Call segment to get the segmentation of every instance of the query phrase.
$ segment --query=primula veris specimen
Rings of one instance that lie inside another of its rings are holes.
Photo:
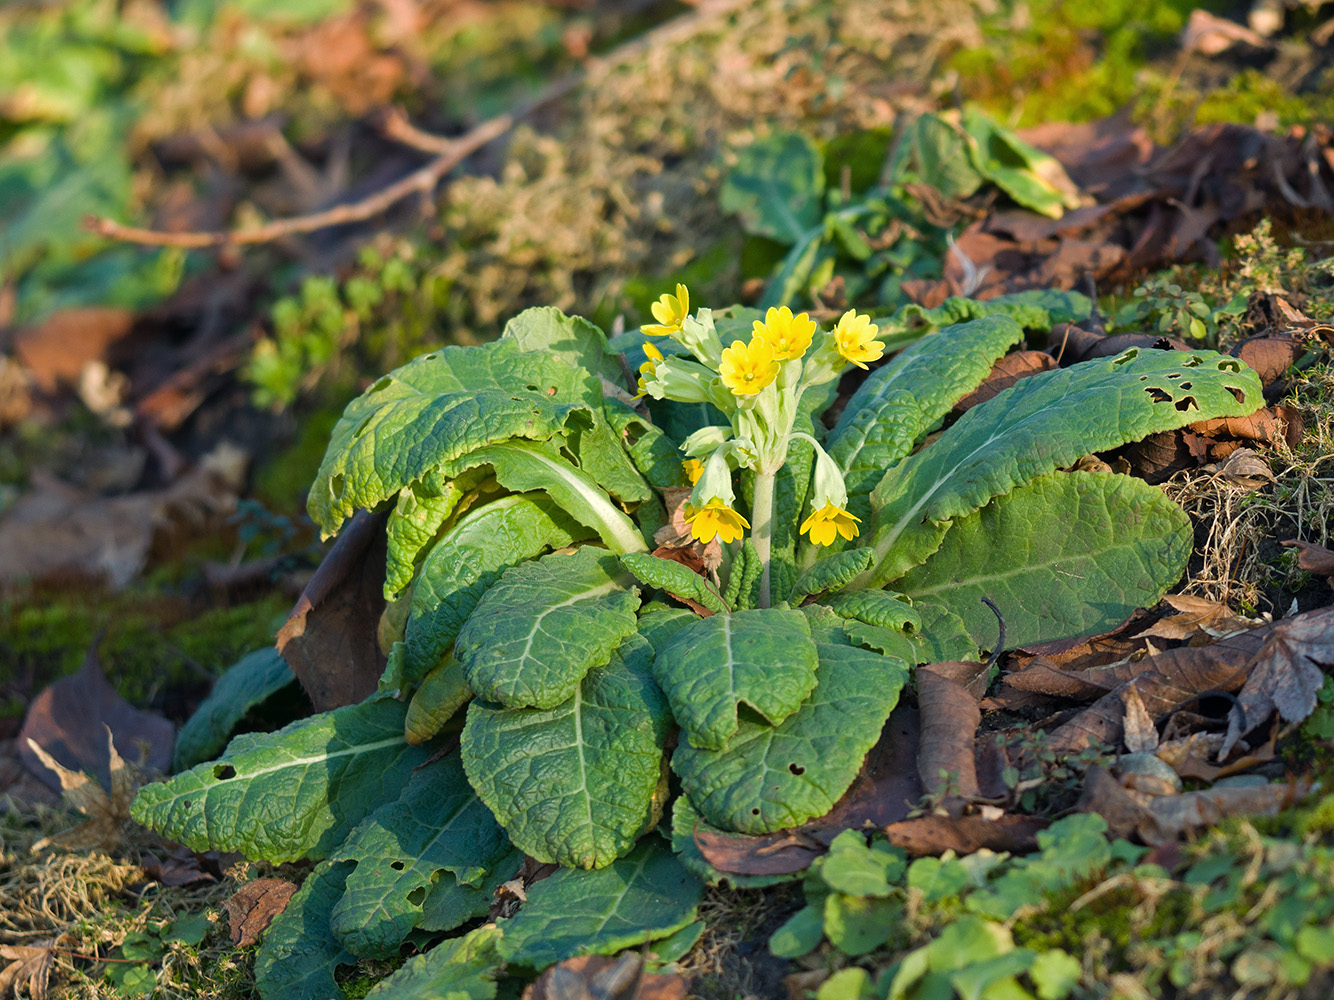
[[[968,303],[960,299],[926,315],[922,336],[869,374],[827,434],[820,418],[840,374],[881,357],[880,321],[851,312],[826,331],[805,314],[696,310],[683,286],[654,305],[655,323],[610,343],[592,323],[545,307],[516,316],[496,343],[440,349],[384,376],[347,407],[310,494],[310,514],[329,536],[356,510],[386,510],[388,608],[379,631],[390,658],[377,696],[271,733],[239,736],[220,758],[140,791],[134,818],[197,850],[238,850],[257,860],[330,859],[261,949],[259,989],[268,1000],[326,1000],[334,969],[352,957],[396,954],[410,935],[468,922],[521,853],[572,868],[607,869],[601,880],[570,870],[551,893],[534,893],[516,918],[445,941],[412,968],[437,990],[486,990],[501,961],[545,965],[584,950],[626,947],[688,927],[701,878],[718,876],[676,833],[680,823],[759,835],[824,815],[853,781],[917,661],[976,657],[995,629],[978,596],[995,599],[1014,645],[1061,638],[1112,626],[1177,582],[1191,545],[1189,520],[1157,489],[1116,473],[1062,472],[1082,455],[1211,417],[1244,416],[1263,404],[1258,378],[1240,362],[1206,351],[1134,352],[1029,377],[968,413],[924,447],[955,401],[971,392],[1028,327],[1040,330],[1089,306],[1069,293]],[[722,561],[704,573],[649,552],[685,490],[688,527]],[[685,791],[672,810],[680,865],[655,835],[670,804],[669,766]],[[625,370],[640,372],[647,412],[625,403]],[[851,909],[830,923],[851,947],[856,923]]]

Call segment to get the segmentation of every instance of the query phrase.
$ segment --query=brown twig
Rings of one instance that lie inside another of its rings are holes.
[[[590,76],[615,68],[654,46],[693,33],[706,21],[744,5],[747,0],[701,0],[696,9],[617,47],[605,56],[589,58],[583,67],[556,80],[535,97],[507,113],[488,120],[458,138],[436,136],[414,127],[399,113],[390,113],[381,125],[387,136],[408,146],[433,154],[435,158],[401,179],[358,201],[339,205],[320,212],[277,220],[251,229],[171,232],[124,225],[106,217],[89,216],[84,220],[86,228],[101,235],[124,242],[191,249],[260,244],[373,218],[413,194],[428,195],[448,172],[473,153],[509,132],[521,121],[543,107],[568,95]]]

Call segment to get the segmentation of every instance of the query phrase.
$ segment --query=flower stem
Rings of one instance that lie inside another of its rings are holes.
[[[759,608],[769,608],[771,601],[770,561],[775,472],[756,471],[751,516],[752,540],[762,565],[759,600]]]

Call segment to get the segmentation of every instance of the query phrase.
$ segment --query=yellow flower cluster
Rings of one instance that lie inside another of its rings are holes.
[[[820,509],[811,514],[800,527],[800,532],[809,534],[810,541],[816,545],[827,546],[832,545],[838,535],[849,541],[856,537],[859,532],[857,526],[861,519],[829,502]]]
[[[707,544],[717,537],[727,544],[736,541],[742,537],[743,530],[750,527],[749,522],[738,512],[732,509],[723,499],[716,497],[707,502],[704,507],[697,510],[687,507],[684,520],[690,525],[692,537],[701,542]]]

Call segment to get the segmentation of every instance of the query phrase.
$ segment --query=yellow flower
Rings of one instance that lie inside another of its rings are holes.
[[[774,358],[772,349],[767,341],[755,336],[748,345],[738,340],[723,351],[718,371],[724,385],[736,396],[757,394],[776,379],[780,366]]]
[[[682,464],[684,472],[687,476],[689,481],[692,486],[697,483],[704,469],[704,464],[695,459],[685,459]]]
[[[640,376],[637,382],[638,392],[634,399],[640,399],[646,394],[647,390],[643,376],[656,374],[656,363],[664,359],[662,352],[651,343],[645,342],[643,348],[648,359],[639,368]]]
[[[765,340],[772,348],[775,360],[792,360],[801,358],[809,347],[816,329],[816,323],[804,312],[794,316],[789,307],[769,308],[763,321],[753,321],[754,335]]]
[[[841,317],[832,334],[839,354],[846,359],[864,369],[867,368],[867,363],[879,360],[883,356],[884,343],[874,339],[878,333],[878,326],[871,323],[869,316],[857,314],[855,310],[850,310]]]
[[[832,544],[837,536],[841,536],[846,540],[851,540],[859,534],[857,526],[860,519],[829,501],[820,509],[812,513],[800,527],[800,532],[809,532],[810,541],[817,545],[827,546]]]
[[[685,285],[678,283],[676,287],[676,295],[664,294],[655,302],[651,304],[651,311],[658,324],[643,324],[640,329],[644,333],[651,336],[670,335],[680,331],[689,313],[689,294]]]
[[[738,540],[742,535],[742,530],[750,527],[749,522],[738,512],[730,508],[724,500],[715,496],[697,511],[686,507],[685,520],[690,525],[692,537],[703,543],[710,543],[715,536],[728,543]]]

